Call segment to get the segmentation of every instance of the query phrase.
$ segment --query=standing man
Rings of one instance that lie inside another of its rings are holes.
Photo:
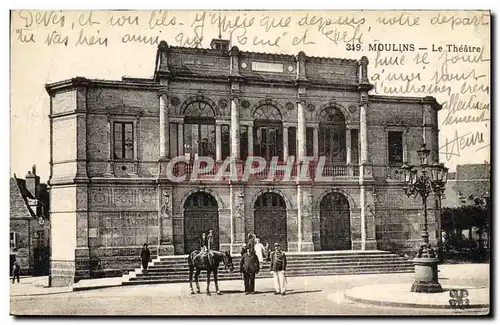
[[[256,237],[254,231],[250,231],[248,234],[248,237],[247,248],[250,247],[253,251],[256,241]]]
[[[213,254],[211,251],[214,247],[214,239],[213,230],[209,230],[209,233],[207,237],[208,258],[211,266],[213,263]]]
[[[147,243],[145,243],[141,251],[141,260],[143,269],[145,274],[147,274],[148,263],[150,262],[151,258],[151,254]]]
[[[16,283],[15,282],[16,277],[17,279],[18,284],[20,281],[20,277],[21,269],[19,264],[16,259],[13,265],[12,273],[13,277],[12,279],[12,283]]]
[[[281,251],[280,244],[278,243],[274,243],[275,251],[271,253],[271,265],[270,267],[273,278],[275,289],[275,295],[282,294],[280,295],[285,295],[285,278],[286,262],[286,258],[285,253]]]
[[[213,249],[214,249],[214,239],[213,230],[209,230],[209,232],[207,238],[207,247],[209,251]]]
[[[248,248],[241,258],[240,265],[240,273],[242,273],[244,280],[245,294],[253,294],[255,291],[255,277],[258,273],[260,268],[259,261],[253,249]]]
[[[260,264],[262,264],[264,261],[264,256],[265,250],[264,246],[260,243],[260,239],[258,238],[256,238],[256,242],[254,248],[256,254],[258,258]]]
[[[208,249],[208,239],[206,235],[206,233],[202,233],[200,240],[200,251],[202,252],[206,252]]]

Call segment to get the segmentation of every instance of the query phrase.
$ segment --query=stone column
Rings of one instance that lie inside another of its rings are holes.
[[[353,170],[351,164],[352,164],[352,160],[351,135],[351,130],[348,128],[346,128],[346,163],[348,170],[348,176],[353,176]]]
[[[360,128],[359,132],[360,144],[360,160],[362,165],[369,163],[368,154],[368,141],[367,118],[367,114],[366,112],[367,108],[367,104],[361,104],[360,107]]]
[[[221,125],[218,123],[217,122],[215,129],[216,127],[216,161],[221,161],[222,157],[222,149],[221,144],[222,146],[221,130]]]
[[[168,112],[168,98],[167,94],[165,90],[161,91],[159,96],[160,116],[160,159],[169,159],[170,143],[170,126]]]
[[[286,161],[289,155],[288,140],[288,126],[283,126],[283,160]]]
[[[254,147],[253,140],[253,125],[248,125],[248,156],[253,156],[253,145]]]
[[[360,217],[361,239],[361,245],[360,249],[365,251],[366,247],[366,216],[366,190],[365,186],[362,185],[360,188]]]
[[[299,160],[306,156],[306,128],[305,105],[305,101],[301,100],[297,100],[297,116],[298,120],[297,129],[297,156]]]
[[[231,157],[236,160],[240,160],[240,138],[239,115],[239,98],[234,95],[231,98],[231,125],[230,129],[231,135]]]
[[[106,171],[103,176],[106,177],[114,177],[114,167],[113,154],[114,156],[113,139],[113,130],[111,118],[109,114],[107,116],[107,126],[108,146],[109,155],[108,156],[108,162]]]
[[[179,122],[178,127],[178,151],[179,149],[178,155],[184,155],[184,126],[183,122]]]
[[[352,153],[351,146],[351,130],[347,128],[346,131],[346,163],[347,165],[351,164],[351,151]]]
[[[319,129],[319,125],[315,125],[313,128],[313,144],[314,148],[313,149],[313,153],[316,161],[319,157],[319,138],[318,133]]]

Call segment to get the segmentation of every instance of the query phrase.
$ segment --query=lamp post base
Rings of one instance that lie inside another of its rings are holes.
[[[415,281],[412,286],[411,292],[428,293],[436,293],[444,291],[438,281],[438,271],[437,267],[439,260],[438,258],[421,257],[417,257],[412,261],[415,265]]]

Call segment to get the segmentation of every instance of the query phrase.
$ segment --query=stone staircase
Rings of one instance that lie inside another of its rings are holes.
[[[412,262],[391,252],[374,250],[375,251],[338,251],[324,252],[287,253],[287,277],[302,276],[338,275],[357,274],[400,273],[409,273],[414,271],[414,266]],[[170,283],[189,282],[189,271],[187,261],[187,255],[161,256],[149,263],[148,271],[145,275],[140,268],[123,276],[122,285]],[[219,265],[218,280],[240,279],[239,267],[240,255],[233,255],[234,272],[230,273],[224,269],[224,264]],[[265,262],[256,278],[271,277],[269,262]],[[202,270],[199,280],[206,281],[206,272]]]

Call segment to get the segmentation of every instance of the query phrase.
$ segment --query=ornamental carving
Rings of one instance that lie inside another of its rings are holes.
[[[315,105],[311,104],[307,105],[307,110],[311,112],[313,112],[315,109]]]
[[[166,218],[172,217],[172,212],[170,206],[171,197],[171,193],[169,190],[165,189],[163,189],[161,193],[161,202],[162,200],[161,210],[160,210],[164,217],[168,217]]]
[[[292,102],[288,102],[287,104],[286,102],[286,107],[288,110],[292,110],[296,107],[295,106]]]
[[[114,189],[114,205],[117,207],[122,207],[126,206],[129,207],[133,206],[134,202],[134,190],[124,188]]]
[[[110,189],[109,189],[94,188],[90,190],[91,203],[93,206],[100,207],[108,207],[110,204]]]
[[[354,105],[352,105],[348,107],[349,112],[351,113],[355,113],[357,111],[357,107]]]
[[[152,189],[144,189],[140,191],[141,197],[141,202],[147,204],[155,204],[156,202],[156,190]]]
[[[220,99],[219,102],[219,107],[223,109],[225,109],[228,105],[228,103],[226,99]]]
[[[178,97],[174,96],[172,97],[171,97],[170,101],[171,105],[175,106],[174,107],[179,105],[180,103],[180,99]]]
[[[249,107],[250,107],[250,102],[248,100],[244,100],[241,102],[241,106],[246,109]]]

